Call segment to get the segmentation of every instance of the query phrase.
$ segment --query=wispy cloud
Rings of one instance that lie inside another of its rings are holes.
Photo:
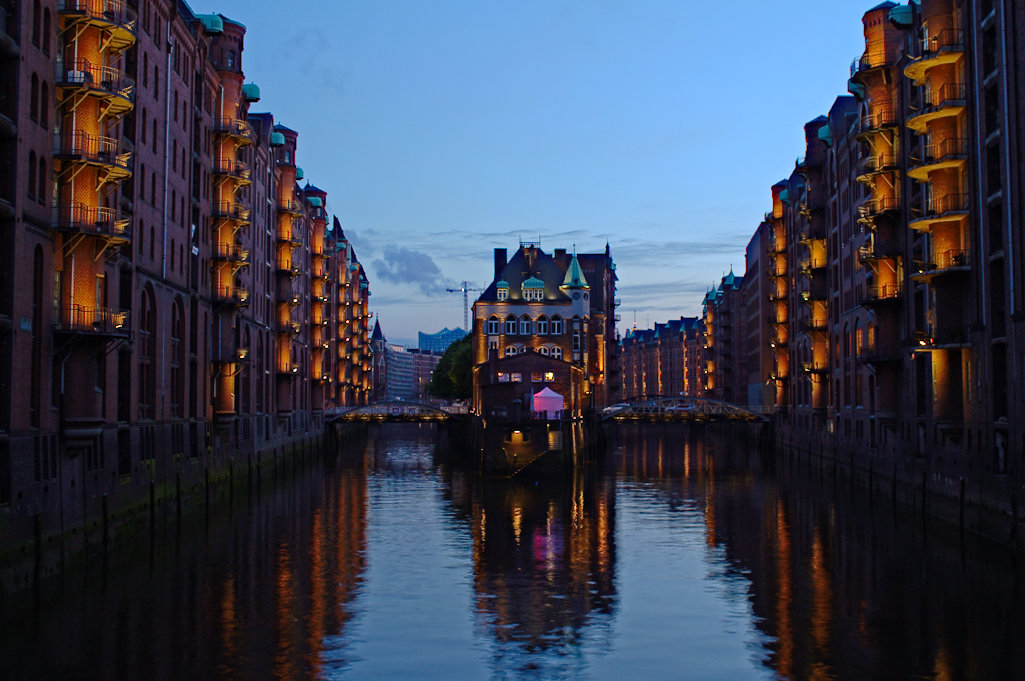
[[[389,245],[383,248],[383,257],[374,260],[372,264],[373,274],[381,280],[401,284],[410,285],[426,295],[432,295],[445,292],[445,288],[456,285],[443,276],[442,272],[429,254],[396,245]]]

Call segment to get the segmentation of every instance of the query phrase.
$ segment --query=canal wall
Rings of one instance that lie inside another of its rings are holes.
[[[898,508],[936,518],[966,531],[1015,547],[1025,546],[1025,511],[1022,507],[1025,493],[1010,476],[972,475],[970,462],[958,461],[956,451],[921,452],[898,444],[878,444],[870,448],[864,441],[844,438],[828,432],[790,426],[777,420],[770,424],[769,439],[781,464],[816,469],[824,476],[832,476],[838,484],[866,489],[871,495],[889,499]]]
[[[115,488],[102,488],[72,481],[62,490],[54,490],[66,501],[54,509],[45,509],[26,516],[0,517],[0,600],[116,547],[144,541],[170,525],[194,522],[210,504],[232,499],[239,492],[274,485],[288,479],[322,453],[336,451],[348,442],[360,441],[366,434],[365,424],[319,424],[319,428],[298,431],[258,445],[241,447],[226,433],[214,433],[205,449],[192,457],[169,453],[142,460],[134,474],[120,477]]]

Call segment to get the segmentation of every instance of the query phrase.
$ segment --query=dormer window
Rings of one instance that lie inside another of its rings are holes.
[[[497,298],[498,301],[504,301],[508,300],[509,294],[509,283],[503,280],[501,280],[496,284]]]
[[[544,282],[536,277],[532,276],[523,282],[522,286],[523,300],[530,302],[536,302],[544,300]]]

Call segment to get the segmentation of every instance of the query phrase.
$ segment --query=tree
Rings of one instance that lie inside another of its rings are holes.
[[[454,343],[447,348],[434,371],[427,390],[430,395],[445,399],[468,399],[471,393],[472,383],[472,353],[471,336],[468,334],[462,339]]]

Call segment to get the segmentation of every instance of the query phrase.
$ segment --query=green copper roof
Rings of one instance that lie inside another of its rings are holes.
[[[308,200],[311,205],[315,207],[323,207],[323,202],[320,197],[310,197]]]
[[[283,133],[277,132],[272,132],[270,136],[270,144],[273,146],[282,146],[285,142],[285,138]]]
[[[906,29],[911,27],[913,23],[913,8],[909,5],[901,5],[891,9],[888,16],[890,22],[899,28]]]
[[[790,198],[788,189],[783,189],[779,195],[780,200],[785,203],[789,204]]]
[[[565,277],[562,284],[562,288],[590,288],[581,270],[577,256],[574,254],[569,267],[567,269]]]
[[[223,20],[219,15],[213,14],[198,14],[197,17],[202,24],[205,32],[210,33],[223,33]]]
[[[832,138],[831,129],[829,125],[825,125],[818,129],[818,138],[828,146],[832,146],[833,141]]]
[[[245,100],[249,102],[256,102],[260,100],[260,88],[254,83],[244,83],[242,87],[242,95]]]
[[[852,80],[848,80],[848,91],[859,100],[862,101],[866,98],[867,91],[865,86]]]
[[[531,277],[523,281],[522,286],[525,289],[538,289],[536,288],[544,289],[544,282],[540,279],[536,277],[532,276]]]
[[[509,284],[507,281],[503,280],[499,280],[496,284],[497,289],[498,288],[504,288],[508,289],[509,288]]]
[[[304,179],[304,172],[302,168],[297,166],[296,171],[296,181]]]

